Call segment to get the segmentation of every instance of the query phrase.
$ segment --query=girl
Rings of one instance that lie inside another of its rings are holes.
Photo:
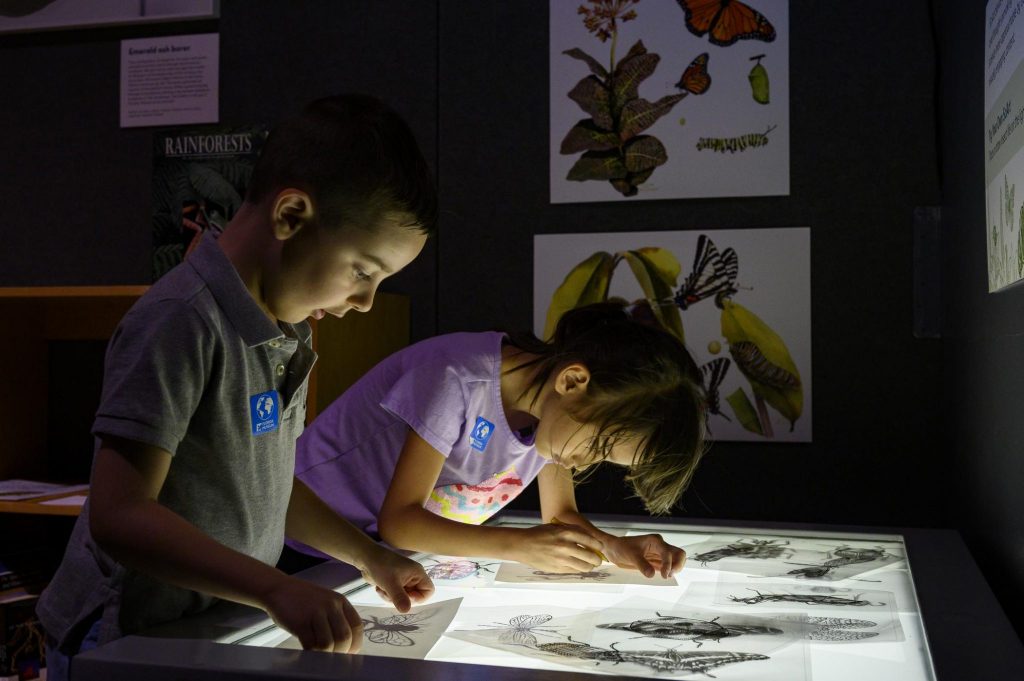
[[[594,527],[577,511],[572,473],[604,460],[630,469],[626,479],[651,513],[668,512],[686,488],[704,450],[705,416],[701,373],[682,344],[668,332],[631,320],[620,303],[601,303],[572,310],[563,315],[550,342],[542,342],[529,333],[510,336],[499,332],[446,334],[417,343],[383,360],[319,415],[298,441],[296,475],[345,518],[397,548],[458,556],[473,556],[515,560],[549,572],[583,572],[601,563],[600,553],[617,565],[667,577],[681,569],[686,555],[656,534],[617,538]],[[479,526],[537,477],[544,525],[526,529]]]

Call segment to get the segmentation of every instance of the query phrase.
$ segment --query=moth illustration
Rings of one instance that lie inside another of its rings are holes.
[[[399,614],[379,618],[372,615],[368,619],[363,618],[365,636],[372,642],[394,646],[411,646],[415,644],[415,640],[406,634],[420,631],[420,624],[429,618],[434,613],[426,612]]]

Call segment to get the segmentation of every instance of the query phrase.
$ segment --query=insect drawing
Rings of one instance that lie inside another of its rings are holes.
[[[499,641],[503,643],[533,647],[538,643],[534,632],[542,634],[555,634],[557,627],[545,627],[544,625],[552,619],[551,614],[539,614],[537,615],[520,615],[510,618],[508,623],[485,624],[486,627],[497,627],[502,630],[499,636]]]
[[[586,572],[576,573],[555,573],[536,570],[532,572],[537,581],[552,581],[556,582],[563,581],[601,581],[611,577],[611,573],[604,569],[598,568],[598,569]]]
[[[484,572],[494,573],[489,568],[497,563],[481,563],[466,559],[457,559],[455,560],[435,560],[433,565],[426,567],[425,571],[432,580],[445,580],[456,581],[479,575]]]
[[[748,604],[757,604],[767,602],[782,602],[799,603],[811,605],[850,606],[860,607],[869,605],[878,606],[885,605],[885,603],[874,603],[861,599],[859,594],[852,598],[814,594],[764,594],[751,588],[757,596],[740,597],[729,595],[730,601]]]
[[[719,616],[708,620],[662,615],[656,612],[654,618],[641,619],[629,622],[598,624],[600,628],[628,631],[647,637],[692,641],[699,647],[707,641],[721,642],[722,639],[748,635],[779,635],[783,633],[781,629],[760,625],[721,624],[717,621]]]
[[[415,644],[415,640],[407,634],[421,631],[421,624],[432,616],[433,612],[418,612],[420,613],[398,614],[379,618],[372,615],[367,619],[363,617],[364,629],[364,634],[371,642],[395,646],[411,646]]]
[[[708,563],[727,558],[774,559],[787,556],[792,552],[787,547],[789,542],[784,540],[765,540],[753,539],[749,540],[741,539],[722,547],[702,553],[696,554],[695,558],[705,567]]]
[[[767,105],[770,101],[769,88],[769,80],[767,70],[760,62],[765,57],[764,53],[750,58],[750,60],[756,62],[748,75],[748,79],[751,87],[752,97],[759,104]]]
[[[535,647],[540,651],[560,656],[593,661],[598,664],[603,662],[628,663],[644,666],[659,672],[672,672],[687,671],[708,674],[708,670],[727,664],[753,660],[770,659],[764,655],[745,653],[728,652],[692,651],[680,652],[673,649],[657,650],[637,650],[623,651],[616,648],[617,643],[612,643],[608,648],[604,648],[574,641],[569,636],[567,641],[563,642],[539,644]]]
[[[868,628],[876,627],[877,623],[869,620],[829,617],[808,617],[807,622],[817,627],[807,634],[806,638],[810,640],[835,642],[840,641],[862,640],[880,635],[877,631],[862,631]]]
[[[754,343],[747,341],[742,341],[729,344],[729,351],[741,372],[755,381],[770,387],[781,390],[798,388],[802,384],[799,376],[773,363],[765,357],[760,348]]]
[[[675,85],[676,88],[696,95],[700,95],[706,92],[709,88],[711,84],[711,78],[707,69],[709,54],[705,52],[697,56],[688,66],[684,71],[680,79]]]
[[[720,138],[703,137],[699,138],[696,147],[698,151],[709,149],[716,152],[723,153],[727,152],[731,153],[742,152],[750,148],[757,148],[767,145],[769,141],[768,135],[778,126],[770,126],[762,133],[750,133],[736,137]]]
[[[679,308],[685,310],[691,305],[709,297],[714,297],[717,305],[721,308],[721,300],[730,297],[738,291],[735,282],[738,272],[738,256],[733,248],[727,248],[720,252],[706,235],[700,234],[698,240],[692,270],[676,294],[674,299]]]
[[[817,578],[828,578],[831,573],[841,567],[874,561],[890,556],[883,547],[875,549],[847,547],[837,547],[830,555],[835,556],[819,564],[811,564],[799,569],[792,570],[787,573],[798,578],[812,579]]]
[[[719,415],[731,422],[731,418],[721,411],[719,388],[727,373],[731,362],[728,358],[719,357],[701,366],[705,384],[705,393],[707,397],[707,409],[709,413]]]
[[[691,33],[698,37],[707,34],[711,43],[723,47],[729,46],[740,40],[753,39],[771,43],[776,37],[776,31],[768,19],[762,14],[743,2],[736,0],[676,0],[685,13],[686,26]]]

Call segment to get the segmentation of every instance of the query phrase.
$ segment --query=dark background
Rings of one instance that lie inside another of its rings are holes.
[[[325,0],[300,2],[223,0],[217,21],[0,36],[0,286],[149,284],[151,242],[149,224],[151,130],[118,128],[119,40],[215,30],[221,34],[221,123],[273,122],[312,98],[341,91],[365,91],[386,99],[409,121],[437,175],[443,211],[439,233],[418,261],[384,287],[412,297],[414,340],[443,332],[532,326],[532,236],[540,233],[807,226],[811,227],[814,442],[809,444],[716,443],[703,464],[678,516],[959,528],[1019,632],[1024,624],[1018,605],[1024,592],[1024,422],[1016,405],[1024,369],[1024,291],[987,294],[982,127],[984,1],[870,0],[855,3],[790,0],[791,195],[783,197],[551,205],[548,198],[547,0]],[[941,205],[941,276],[917,284],[925,302],[942,311],[941,338],[915,338],[914,210]],[[613,513],[641,513],[613,471],[602,471],[579,491],[581,509]],[[18,319],[3,319],[4,332],[17,333]]]

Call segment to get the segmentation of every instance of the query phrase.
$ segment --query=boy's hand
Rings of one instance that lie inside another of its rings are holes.
[[[276,624],[294,635],[305,649],[342,653],[356,653],[360,650],[363,637],[363,623],[359,615],[345,597],[334,591],[294,577],[286,576],[264,597],[264,608]]]
[[[646,577],[653,577],[657,572],[666,579],[683,569],[686,559],[686,553],[683,549],[667,544],[659,534],[647,534],[638,536],[618,537],[605,542],[605,556],[612,562],[620,567],[637,569]]]
[[[365,566],[361,571],[365,580],[375,586],[378,594],[384,599],[391,602],[399,612],[405,613],[410,609],[413,601],[420,602],[427,600],[434,593],[434,587],[421,564],[380,546],[367,561]]]
[[[567,524],[545,524],[522,530],[525,536],[514,554],[518,561],[542,571],[558,573],[576,573],[590,571],[602,563],[599,553],[604,550],[604,544],[578,526]]]

